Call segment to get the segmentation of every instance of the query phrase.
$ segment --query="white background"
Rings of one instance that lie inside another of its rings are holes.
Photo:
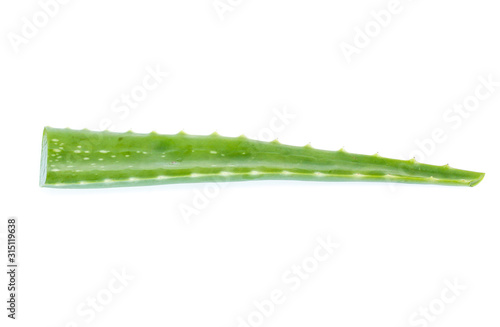
[[[68,1],[33,35],[23,35],[34,15],[44,23],[39,2],[33,1],[3,1],[0,6],[1,207],[1,261],[6,262],[5,230],[8,216],[19,217],[19,309],[17,322],[6,318],[7,283],[5,273],[0,281],[1,326],[238,326],[238,317],[254,316],[253,326],[408,326],[419,309],[433,305],[434,316],[413,326],[493,326],[499,324],[500,289],[498,183],[499,85],[465,118],[448,110],[473,98],[482,78],[500,82],[499,5],[493,1],[402,1],[388,23],[377,31],[371,11],[379,12],[391,6],[389,1],[222,1],[232,9],[220,15],[211,1]],[[223,187],[208,184],[178,185],[98,190],[63,190],[38,188],[41,135],[43,126],[99,129],[103,121],[112,122],[114,131],[176,133],[183,128],[187,133],[259,136],[272,134],[285,143],[335,150],[345,145],[346,151],[405,159],[415,156],[428,163],[486,172],[485,180],[475,188],[355,183],[267,182],[232,183]],[[292,267],[312,260],[318,237],[329,238],[341,244],[294,292],[283,278]],[[117,114],[112,108],[114,101],[141,85],[149,66],[170,74],[135,107]],[[262,320],[253,301],[267,301],[274,289],[284,292],[287,299]],[[371,38],[347,60],[340,47],[352,44],[367,25],[374,28]],[[122,270],[133,279],[113,294],[106,288]],[[446,280],[467,287],[444,306],[440,294],[451,296]],[[100,297],[99,312],[78,314],[91,298]],[[294,116],[285,124],[273,117],[285,108]],[[198,205],[197,213],[186,218],[179,208]],[[419,143],[425,142],[427,154],[416,152]],[[428,140],[434,133],[442,134],[438,143]]]

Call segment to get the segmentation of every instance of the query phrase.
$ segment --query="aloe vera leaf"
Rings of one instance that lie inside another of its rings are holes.
[[[343,181],[417,183],[443,185],[468,186],[475,186],[483,179],[484,173],[456,169],[448,166],[437,166],[419,163],[414,160],[400,160],[384,158],[377,155],[352,154],[342,150],[330,151],[315,149],[310,146],[297,146],[283,145],[276,141],[265,142],[248,139],[244,136],[236,137],[224,137],[215,133],[207,136],[188,135],[182,132],[174,135],[160,135],[154,132],[149,134],[104,132],[84,130],[61,129],[46,127],[43,134],[40,180],[40,186],[62,188],[97,188],[199,182],[263,180]]]

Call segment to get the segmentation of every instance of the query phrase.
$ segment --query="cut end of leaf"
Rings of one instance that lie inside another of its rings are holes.
[[[469,185],[471,187],[473,187],[477,185],[484,179],[485,173],[478,173],[479,177],[475,179],[470,182]]]
[[[48,140],[47,131],[44,127],[42,142],[41,162],[40,165],[40,175],[39,184],[41,187],[45,186],[46,179],[47,175],[47,168],[48,144]]]

